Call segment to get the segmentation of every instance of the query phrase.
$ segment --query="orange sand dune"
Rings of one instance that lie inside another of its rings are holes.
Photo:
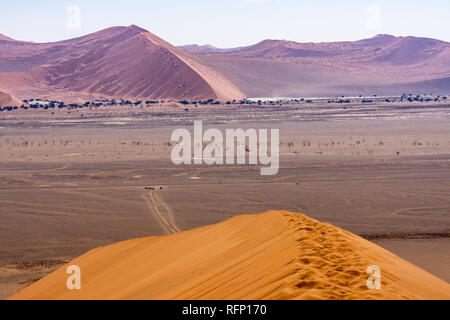
[[[70,262],[81,267],[81,290],[70,291],[66,287],[66,266],[60,269],[14,295],[11,299],[450,299],[450,285],[443,281],[370,242],[334,226],[316,221],[300,214],[277,211],[262,214],[238,216],[221,223],[171,235],[131,240],[93,250]],[[367,274],[366,270],[369,265],[378,265],[381,270],[381,290],[369,290],[366,285]]]

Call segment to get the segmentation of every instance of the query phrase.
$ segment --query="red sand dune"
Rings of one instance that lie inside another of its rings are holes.
[[[412,37],[396,37],[388,35],[379,35],[373,38],[352,42],[304,43],[282,40],[264,40],[255,45],[225,52],[215,52],[196,50],[204,63],[220,71],[237,84],[242,91],[250,96],[268,97],[273,96],[301,96],[310,95],[322,96],[372,94],[387,94],[418,93],[449,94],[450,90],[448,83],[450,76],[450,43],[433,39]]]
[[[73,97],[96,96],[100,97],[191,100],[217,99],[223,101],[251,97],[367,95],[377,94],[382,95],[409,93],[421,94],[428,93],[449,95],[450,91],[450,43],[433,39],[384,35],[358,41],[319,43],[300,43],[283,40],[265,40],[251,46],[232,49],[220,49],[209,46],[199,46],[193,45],[176,48],[150,32],[133,25],[128,27],[114,27],[74,39],[44,44],[16,41],[2,36],[0,43],[0,87],[20,98],[49,97]]]
[[[131,240],[92,250],[68,264],[81,267],[81,290],[67,290],[66,283],[68,276],[65,266],[14,295],[9,299],[450,299],[450,285],[443,281],[374,244],[339,228],[309,218],[304,215],[282,211],[273,211],[262,214],[238,216],[221,223],[171,235]],[[381,271],[381,290],[369,290],[367,286],[367,266],[377,265]]]
[[[173,46],[145,30],[135,26],[128,27],[114,27],[79,38],[53,43],[38,44],[21,42],[12,44],[8,42],[0,43],[0,53],[3,57],[0,61],[0,83],[22,97],[32,93],[51,96],[53,92],[74,92],[120,98],[179,99],[197,100],[202,99],[218,99],[222,101],[241,98],[245,96],[232,84],[217,72],[202,65],[187,53]]]

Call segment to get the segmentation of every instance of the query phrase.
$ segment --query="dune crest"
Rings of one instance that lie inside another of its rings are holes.
[[[80,266],[82,274],[82,289],[71,291],[66,288],[66,266],[60,269],[14,295],[9,299],[450,299],[450,285],[445,282],[368,241],[334,226],[316,221],[301,214],[278,211],[273,211],[262,214],[237,216],[221,223],[166,236],[135,239],[92,250],[68,264]],[[368,276],[366,270],[369,265],[378,265],[381,270],[381,290],[368,290],[366,283]]]
[[[17,41],[15,40],[0,33],[0,41]]]

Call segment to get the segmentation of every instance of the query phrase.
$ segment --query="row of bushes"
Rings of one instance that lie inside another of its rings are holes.
[[[38,99],[30,99],[22,101],[28,105],[0,107],[0,112],[5,111],[9,111],[21,109],[42,109],[69,108],[73,109],[89,107],[98,107],[112,105],[117,105],[140,106],[144,104],[149,105],[167,102],[169,101],[147,100],[146,101],[140,100],[136,101],[126,100],[110,100],[106,99],[100,100],[96,100],[92,102],[88,101],[82,104],[73,103],[69,104],[57,101],[44,101],[47,103],[40,103]],[[447,100],[447,96],[427,97],[422,97],[419,95],[414,96],[411,94],[403,94],[399,99],[400,102],[406,100],[410,102],[416,101],[421,102],[438,102],[440,99]],[[261,100],[255,101],[244,99],[242,100],[238,100],[228,101],[224,104],[229,105],[233,104],[248,105],[256,104],[259,105],[275,105],[282,104],[282,101],[263,101]],[[177,101],[181,104],[186,105],[217,105],[221,103],[212,99],[201,101],[191,101],[185,100]],[[326,101],[329,103],[351,103],[351,99],[333,99]],[[302,98],[300,99],[291,99],[290,101],[295,103],[300,102],[313,103],[313,101]],[[367,98],[361,100],[362,103],[372,103],[374,99],[365,99]],[[384,102],[392,102],[397,101],[394,99],[385,99]]]

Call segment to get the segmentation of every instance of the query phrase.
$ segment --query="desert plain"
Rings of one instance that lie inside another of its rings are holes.
[[[386,102],[381,98],[370,103],[329,103],[325,100],[282,103],[273,105],[245,105],[185,106],[175,102],[136,106],[104,106],[96,108],[49,110],[13,110],[0,116],[0,298],[5,299],[91,249],[130,239],[166,235],[222,222],[235,216],[277,210],[302,213],[313,219],[331,224],[371,241],[446,282],[450,281],[450,105],[444,102]],[[280,130],[280,170],[276,176],[260,176],[260,166],[250,165],[217,166],[173,165],[170,156],[172,147],[171,134],[177,128],[192,129],[193,120],[202,120],[205,128],[275,128]]]

